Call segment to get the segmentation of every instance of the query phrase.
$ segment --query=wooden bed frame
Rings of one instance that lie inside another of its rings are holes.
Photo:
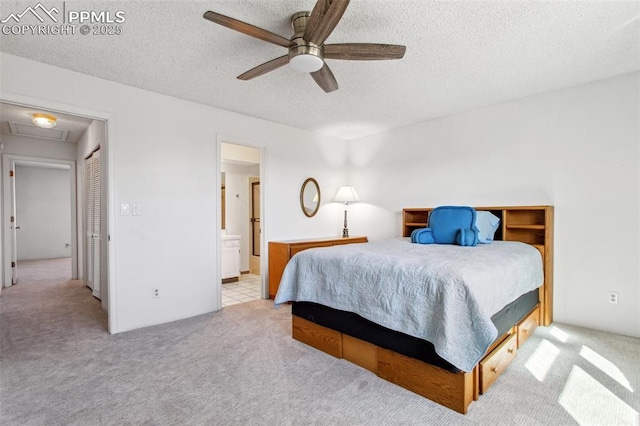
[[[533,245],[540,251],[543,260],[544,282],[539,289],[539,304],[504,335],[497,339],[473,371],[453,373],[427,363],[420,361],[292,315],[292,338],[339,358],[343,358],[376,374],[380,377],[461,413],[465,414],[470,404],[488,389],[516,356],[518,349],[532,333],[537,325],[549,326],[552,322],[553,288],[553,206],[548,206],[480,207],[475,210],[490,211],[501,219],[500,228],[496,231],[495,240],[520,241]],[[414,229],[426,227],[431,208],[404,208],[403,213],[403,236],[408,237]]]

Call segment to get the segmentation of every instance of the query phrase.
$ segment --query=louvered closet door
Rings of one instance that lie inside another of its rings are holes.
[[[93,257],[92,253],[93,247],[93,225],[92,221],[93,215],[93,196],[94,192],[93,187],[93,165],[92,158],[90,157],[85,160],[85,201],[86,245],[86,267],[85,282],[88,287],[92,289],[94,288],[93,281]]]
[[[100,160],[100,152],[96,150],[86,161],[86,175],[87,225],[87,284],[92,290],[94,296],[100,299],[100,231],[101,219],[100,196],[101,179]]]

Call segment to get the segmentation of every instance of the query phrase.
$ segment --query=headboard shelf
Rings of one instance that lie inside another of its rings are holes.
[[[531,225],[539,225],[544,227],[545,221],[545,211],[542,209],[533,209],[529,210],[506,210],[507,218],[506,223],[510,226],[514,226],[518,225],[522,226]]]
[[[408,226],[414,227],[425,227],[427,226],[427,222],[410,222],[405,224]]]
[[[538,230],[543,230],[545,229],[545,225],[520,225],[508,224],[505,226],[509,229],[519,229]]]
[[[540,289],[541,313],[541,322],[546,326],[550,325],[553,319],[552,311],[553,303],[553,206],[541,206],[479,207],[474,208],[479,211],[489,211],[500,218],[501,222],[499,227],[494,236],[495,240],[518,241],[532,245],[538,249],[542,255],[544,272],[544,282]],[[402,215],[403,219],[402,237],[409,237],[413,230],[427,227],[429,215],[433,208],[405,208]]]

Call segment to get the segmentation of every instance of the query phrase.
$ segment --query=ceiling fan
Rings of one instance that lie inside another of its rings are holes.
[[[290,20],[295,34],[289,39],[274,33],[241,21],[210,11],[205,12],[203,18],[250,36],[287,48],[289,53],[260,65],[238,76],[239,80],[249,80],[289,64],[295,69],[302,72],[309,72],[317,84],[327,93],[337,90],[338,84],[332,72],[326,63],[324,59],[353,60],[384,60],[401,59],[404,55],[406,47],[401,45],[362,43],[324,44],[324,42],[337,25],[349,4],[349,0],[318,0],[311,12],[305,11],[295,13]]]

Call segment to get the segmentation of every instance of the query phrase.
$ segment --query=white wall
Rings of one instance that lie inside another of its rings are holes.
[[[16,198],[17,218],[20,229],[17,234],[17,256],[18,260],[40,259],[70,257],[72,253],[71,248],[71,220],[70,169],[65,169],[45,167],[23,166],[17,165],[15,171]]]
[[[357,188],[363,202],[350,206],[350,229],[353,234],[368,234],[372,240],[400,236],[400,212],[403,207],[428,207],[446,204],[485,206],[550,204],[555,206],[555,229],[554,320],[561,322],[640,337],[640,225],[639,153],[640,149],[640,73],[633,73],[611,79],[502,104],[418,124],[349,142],[350,182]],[[609,304],[607,298],[609,291],[618,291],[620,299],[618,306]]]
[[[217,135],[224,135],[226,142],[247,141],[265,147],[266,176],[261,185],[267,194],[263,227],[265,240],[340,235],[339,207],[325,206],[313,220],[305,218],[298,204],[300,186],[307,176],[315,176],[323,187],[335,191],[345,180],[346,145],[337,139],[122,85],[2,53],[0,57],[0,94],[10,97],[24,97],[107,113],[112,116],[108,138],[111,213],[113,217],[110,246],[111,284],[110,323],[112,333],[193,316],[216,310],[219,300],[216,264],[218,249],[216,243],[219,203],[216,196],[220,170],[217,161]],[[120,203],[141,203],[142,216],[119,216]],[[160,288],[161,298],[152,299],[152,288]]]
[[[251,147],[233,144],[226,143],[222,142],[221,145],[221,158],[224,160],[229,160],[238,162],[260,164],[260,152],[258,149]]]
[[[0,140],[4,146],[3,154],[10,154],[34,157],[74,161],[76,156],[76,145],[69,143],[59,142],[13,135],[0,135]]]

